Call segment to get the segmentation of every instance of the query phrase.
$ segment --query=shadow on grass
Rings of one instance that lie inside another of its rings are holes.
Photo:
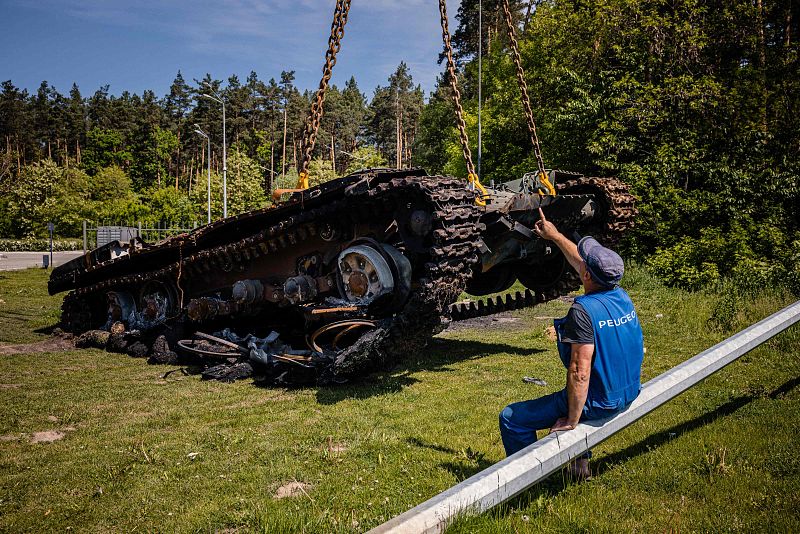
[[[429,449],[434,451],[452,455],[452,459],[441,463],[437,466],[450,472],[460,481],[464,480],[479,472],[491,467],[494,463],[484,458],[485,454],[479,451],[474,451],[470,448],[458,450],[432,443],[427,442],[417,437],[409,437],[404,440],[409,444],[417,447]]]
[[[600,474],[613,468],[617,464],[640,455],[682,435],[712,422],[718,418],[732,414],[757,399],[767,397],[775,399],[797,387],[800,383],[800,376],[786,382],[771,392],[765,395],[745,395],[737,397],[711,411],[652,435],[641,441],[624,449],[604,457],[593,466],[593,472]]]
[[[641,441],[617,452],[604,457],[591,466],[593,474],[597,476],[612,469],[616,465],[623,463],[684,434],[712,422],[717,419],[734,413],[741,408],[760,398],[777,399],[796,388],[800,383],[800,376],[786,382],[771,392],[760,395],[746,395],[735,398],[711,411],[652,435]],[[533,505],[539,505],[568,487],[578,483],[561,470],[514,498],[488,512],[494,517],[503,517]],[[478,466],[463,470],[462,462],[455,462],[455,466],[447,462],[439,465],[455,474],[461,482],[488,467]]]
[[[54,323],[54,324],[46,326],[41,327],[34,330],[33,331],[34,333],[48,335],[52,335],[53,331],[60,326],[60,323]]]
[[[351,382],[342,385],[319,387],[316,394],[317,401],[321,404],[333,404],[348,399],[363,399],[390,393],[396,393],[406,387],[421,381],[410,374],[422,371],[431,372],[453,372],[447,366],[463,361],[477,359],[487,355],[506,352],[528,356],[547,351],[541,349],[520,347],[503,343],[489,343],[469,340],[443,339],[435,338],[422,356],[410,356],[393,367],[390,371],[378,372],[362,377],[353,378]]]
[[[457,454],[457,451],[451,448],[432,443],[429,443],[419,438],[415,437],[408,437],[404,440],[409,444],[417,447],[430,449],[435,451],[440,452],[451,454]]]
[[[364,378],[359,379],[359,382],[332,386],[321,386],[316,389],[316,399],[319,404],[330,405],[349,399],[364,399],[384,394],[400,392],[403,388],[412,385],[420,380],[409,376],[407,372],[399,375],[391,375],[387,373],[374,374]]]

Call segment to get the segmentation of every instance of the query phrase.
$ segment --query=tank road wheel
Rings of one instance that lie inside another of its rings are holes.
[[[513,285],[516,279],[514,270],[509,265],[500,265],[493,268],[486,272],[476,273],[468,280],[466,287],[466,292],[475,296],[482,296],[505,291]]]
[[[533,291],[546,291],[556,287],[562,279],[569,269],[567,261],[562,253],[556,252],[547,257],[543,262],[535,264],[521,264],[517,265],[515,270],[516,276],[525,287]]]
[[[410,292],[411,278],[411,263],[399,251],[390,245],[379,243],[371,239],[358,239],[340,253],[337,262],[339,288],[342,295],[348,301],[373,307],[379,306],[394,309],[405,303]]]
[[[143,319],[148,322],[154,322],[163,320],[173,315],[177,309],[178,305],[177,291],[172,284],[156,280],[151,280],[144,284],[139,293],[138,304],[138,308]]]

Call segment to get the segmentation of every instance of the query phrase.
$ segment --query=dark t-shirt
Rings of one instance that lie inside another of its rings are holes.
[[[594,344],[594,331],[590,316],[585,310],[582,305],[574,302],[567,315],[562,336],[562,341],[566,343],[587,344]]]

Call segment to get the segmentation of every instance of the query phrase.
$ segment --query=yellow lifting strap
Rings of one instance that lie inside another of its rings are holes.
[[[475,197],[475,203],[480,206],[486,206],[486,198],[488,198],[488,192],[485,187],[481,183],[477,174],[475,173],[468,173],[468,181],[471,187],[478,190],[480,194]]]
[[[275,189],[272,196],[275,202],[279,202],[283,194],[292,194],[297,192],[301,192],[309,188],[309,173],[301,170],[298,180],[296,188],[279,188]]]
[[[540,172],[536,185],[537,191],[541,196],[546,195],[556,196],[556,190],[549,178],[546,172]]]
[[[300,171],[297,186],[298,189],[309,189],[309,175],[307,171]]]

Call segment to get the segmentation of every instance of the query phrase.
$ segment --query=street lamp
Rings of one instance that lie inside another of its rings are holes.
[[[207,223],[211,224],[211,144],[209,135],[202,131],[198,124],[194,124],[195,129],[194,132],[206,139],[208,148],[207,183]]]
[[[227,218],[227,172],[226,149],[226,109],[224,100],[211,86],[208,82],[204,80],[203,83],[214,96],[204,93],[199,96],[207,98],[221,104],[223,113],[223,218]]]

